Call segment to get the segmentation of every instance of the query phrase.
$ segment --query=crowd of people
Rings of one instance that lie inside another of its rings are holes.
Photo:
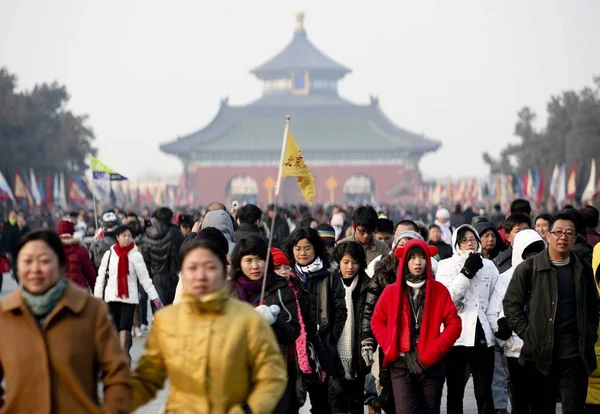
[[[551,214],[533,212],[528,200],[516,199],[505,216],[498,206],[488,213],[457,206],[452,214],[441,206],[400,212],[368,206],[318,208],[261,208],[251,204],[228,209],[220,202],[190,214],[177,214],[165,207],[135,213],[114,209],[102,213],[99,229],[86,211],[60,215],[56,224],[47,221],[32,231],[23,211],[11,211],[0,232],[0,265],[18,281],[18,288],[0,301],[0,383],[0,412],[87,412],[128,413],[149,402],[169,382],[168,412],[229,413],[298,413],[309,399],[312,413],[439,413],[444,403],[448,413],[462,413],[467,381],[472,380],[478,413],[551,413],[561,401],[563,413],[600,412],[600,381],[596,352],[600,311],[598,295],[600,253],[599,214],[594,206],[566,207]],[[134,337],[148,336],[139,362],[132,368],[130,352]],[[98,379],[103,385],[102,397],[98,396]],[[441,401],[444,384],[447,389],[446,402]]]

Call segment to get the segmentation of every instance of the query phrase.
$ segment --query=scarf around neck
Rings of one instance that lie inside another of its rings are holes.
[[[263,282],[262,278],[257,280],[252,280],[243,274],[241,274],[235,281],[237,293],[238,293],[240,300],[250,304],[255,305],[260,298],[262,287]]]
[[[135,246],[134,242],[123,248],[118,242],[114,246],[115,253],[116,253],[119,259],[118,263],[117,282],[117,297],[125,299],[129,298],[128,282],[129,268],[129,261],[128,254]]]
[[[61,277],[55,285],[54,285],[44,293],[40,295],[35,295],[29,292],[21,285],[20,288],[20,292],[23,300],[40,324],[40,325],[44,325],[47,317],[65,293],[68,283],[65,278]]]
[[[409,306],[411,313],[410,318],[411,322],[410,333],[410,350],[405,355],[405,361],[410,372],[414,374],[420,374],[425,368],[420,359],[417,350],[417,344],[420,333],[425,305],[425,293],[426,285],[424,284],[419,289],[416,293],[414,288],[408,287],[406,290],[408,296]]]
[[[348,380],[352,379],[352,354],[355,333],[354,324],[354,304],[352,298],[353,292],[357,285],[359,277],[356,274],[350,286],[343,285],[345,293],[345,302],[348,316],[346,319],[342,333],[338,342],[337,348],[344,370],[345,379]]]
[[[320,257],[317,257],[312,263],[308,264],[305,266],[301,266],[296,261],[296,269],[297,269],[305,276],[309,276],[313,273],[315,273],[322,269],[323,269],[323,262]]]

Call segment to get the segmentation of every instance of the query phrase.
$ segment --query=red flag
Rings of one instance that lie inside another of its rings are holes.
[[[542,168],[539,172],[539,181],[537,185],[537,202],[541,204],[544,200],[545,190],[545,184],[543,170]]]
[[[576,167],[573,163],[571,169],[567,183],[567,198],[574,198],[576,194]]]

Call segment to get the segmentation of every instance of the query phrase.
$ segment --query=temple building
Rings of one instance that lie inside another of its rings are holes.
[[[272,193],[277,175],[286,116],[291,115],[291,129],[310,169],[315,176],[317,194],[316,203],[353,201],[362,202],[391,202],[413,196],[421,179],[418,167],[422,155],[439,149],[440,143],[411,132],[394,124],[381,110],[377,97],[371,97],[368,105],[358,105],[339,96],[338,84],[351,70],[325,55],[309,41],[304,25],[304,13],[297,13],[295,31],[291,41],[279,54],[250,71],[264,84],[262,97],[244,106],[229,105],[228,100],[224,99],[215,118],[203,129],[162,145],[160,150],[180,158],[184,166],[183,183],[194,204],[203,204],[215,201],[245,201],[261,204],[272,202]],[[303,199],[293,177],[284,180],[280,198],[281,203],[296,203]]]

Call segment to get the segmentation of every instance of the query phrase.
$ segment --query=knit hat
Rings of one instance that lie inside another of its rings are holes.
[[[69,221],[64,220],[60,220],[58,224],[57,229],[57,234],[62,237],[66,237],[71,236],[75,233],[75,227],[73,223]]]
[[[326,223],[322,223],[317,226],[316,229],[319,234],[320,238],[322,239],[326,246],[334,246],[336,238],[336,234],[334,228]]]
[[[424,238],[418,233],[414,231],[410,230],[406,230],[398,235],[394,240],[392,246],[392,253],[396,247],[401,239],[407,238],[411,240],[416,239],[424,241]]]
[[[291,266],[289,260],[285,254],[284,255],[283,251],[277,248],[272,248],[271,247],[270,252],[274,266],[276,267],[279,265]]]

